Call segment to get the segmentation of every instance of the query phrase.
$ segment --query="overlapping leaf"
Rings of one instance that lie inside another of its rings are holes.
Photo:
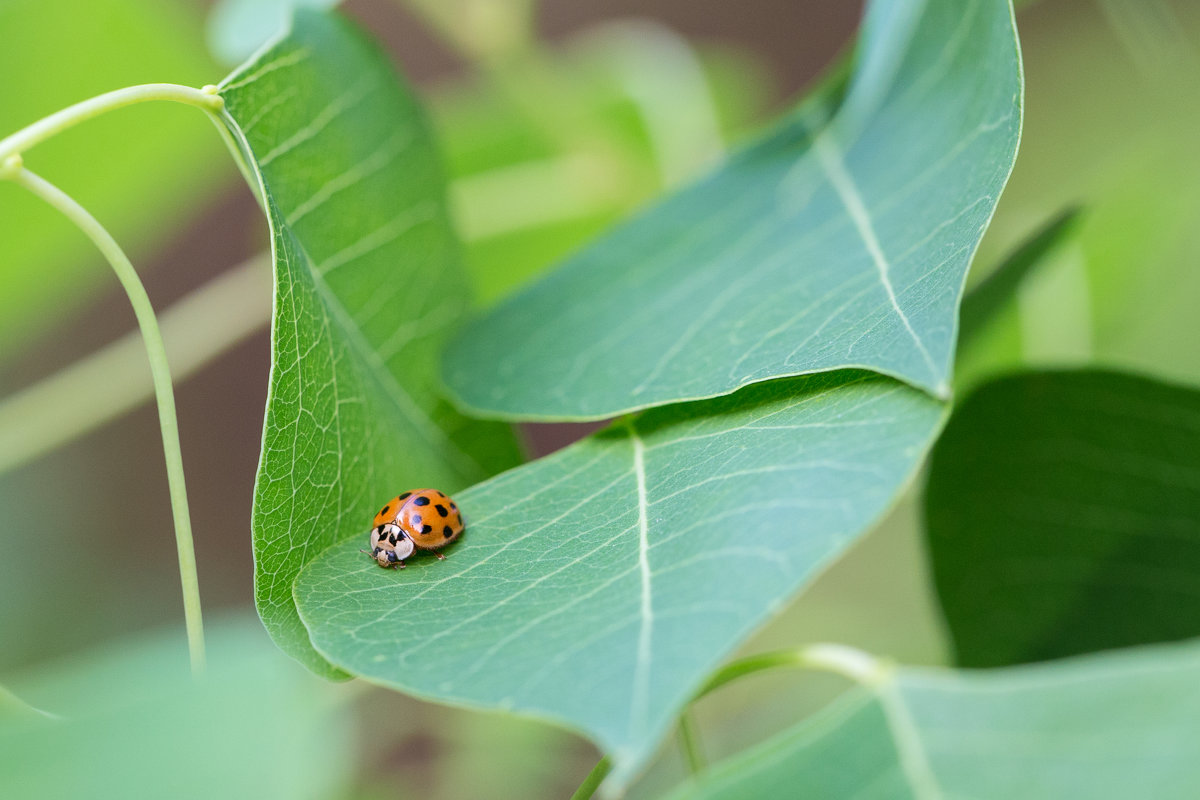
[[[717,663],[877,519],[906,484],[940,425],[943,407],[926,395],[890,379],[861,373],[839,373],[760,384],[717,400],[653,410],[545,458],[473,487],[457,498],[467,518],[467,533],[443,562],[418,557],[402,572],[382,570],[360,553],[360,538],[339,543],[312,561],[296,580],[295,599],[317,649],[334,664],[351,673],[433,699],[546,717],[588,734],[615,757],[614,786],[625,784],[645,761],[684,703]]]
[[[1120,373],[1088,371],[1016,375],[984,386],[962,403],[935,449],[925,501],[930,553],[937,588],[960,662],[966,666],[995,666],[1200,635],[1200,392]]]
[[[889,374],[939,394],[946,393],[954,347],[956,313],[965,272],[1013,164],[1021,121],[1021,71],[1011,9],[1007,0],[879,0],[870,4],[855,73],[844,101],[832,122],[804,107],[700,183],[669,198],[465,328],[448,349],[445,372],[449,387],[466,407],[513,419],[599,418],[647,406],[726,393],[753,381],[857,365]]]
[[[443,181],[427,127],[411,95],[399,83],[386,58],[336,15],[300,10],[289,35],[229,77],[220,88],[234,129],[257,176],[272,232],[276,282],[272,345],[273,362],[253,516],[256,598],[263,621],[281,647],[316,671],[332,671],[312,649],[292,603],[291,584],[302,566],[328,544],[365,529],[381,501],[408,485],[434,485],[450,490],[475,482],[517,461],[514,440],[504,427],[465,420],[439,398],[434,360],[447,328],[455,323],[466,301],[464,279],[445,207]]]
[[[786,800],[800,796],[835,800],[931,800],[938,798],[1053,800],[1071,797],[1120,800],[1137,796],[1167,800],[1191,798],[1200,782],[1200,645],[1191,644],[1140,649],[1037,666],[973,672],[902,668],[872,691],[857,689],[821,713],[777,737],[727,761],[671,795],[671,800]]]

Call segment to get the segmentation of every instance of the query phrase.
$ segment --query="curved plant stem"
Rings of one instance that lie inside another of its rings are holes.
[[[611,769],[611,762],[608,756],[604,756],[599,761],[572,796],[570,800],[587,800],[592,797],[598,787]]]
[[[684,709],[678,723],[678,733],[680,746],[690,773],[694,776],[704,769],[707,764],[694,722],[692,709]]]
[[[891,665],[855,648],[837,644],[817,643],[793,650],[778,651],[754,655],[731,663],[716,672],[697,693],[694,699],[698,699],[734,680],[764,670],[786,666],[822,670],[836,673],[869,687],[877,687],[891,675]]]
[[[69,196],[53,185],[21,167],[20,156],[13,156],[0,163],[0,177],[6,177],[31,191],[61,212],[90,238],[112,266],[128,296],[135,313],[149,359],[157,402],[173,512],[189,647],[193,674],[202,673],[205,663],[204,642],[197,574],[172,386],[164,343],[148,296],[130,261],[113,238],[94,217]]]
[[[146,84],[121,89],[99,95],[61,110],[11,135],[0,141],[0,163],[25,152],[39,143],[75,125],[115,109],[147,101],[171,101],[196,106],[210,113],[217,113],[223,106],[223,99],[216,94],[216,87],[207,86],[201,89],[173,84]]]

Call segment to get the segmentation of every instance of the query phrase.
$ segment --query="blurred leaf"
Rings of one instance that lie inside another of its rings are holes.
[[[961,350],[967,349],[978,334],[991,323],[1002,308],[1015,301],[1017,289],[1032,270],[1040,264],[1044,256],[1077,230],[1079,209],[1071,209],[1063,212],[1047,223],[1011,254],[983,281],[965,294],[960,312],[959,346]]]
[[[432,114],[452,180],[452,206],[467,246],[466,257],[481,303],[490,303],[582,244],[664,188],[666,179],[697,173],[718,156],[726,137],[742,133],[766,108],[765,70],[748,56],[692,44],[670,30],[645,21],[623,21],[596,26],[562,44],[504,61],[502,82],[491,72],[440,85],[431,94]]]
[[[0,726],[6,723],[10,723],[14,720],[40,718],[48,716],[45,712],[30,705],[5,687],[0,684]]]
[[[962,666],[996,666],[1200,635],[1200,434],[1200,393],[1133,376],[1091,371],[1018,375],[987,384],[958,407],[933,453],[925,501],[929,548],[937,589]]]
[[[200,25],[188,4],[147,0],[71,0],[50,4],[37,0],[8,0],[0,4],[0,75],[4,76],[4,102],[0,104],[0,138],[68,105],[123,86],[149,82],[174,82],[198,86],[211,80],[215,70],[198,42]],[[185,220],[200,212],[218,182],[234,173],[209,123],[194,109],[163,103],[143,105],[102,117],[44,143],[24,155],[28,166],[62,187],[100,218],[135,260],[163,243]],[[0,180],[0,360],[8,359],[37,336],[76,312],[89,293],[112,278],[85,238],[67,234],[71,224],[19,187]]]
[[[183,798],[248,797],[330,798],[345,787],[354,762],[349,709],[336,703],[330,689],[281,656],[263,634],[257,620],[246,618],[209,624],[210,669],[202,682],[190,677],[183,632],[163,633],[125,642],[35,670],[20,683],[21,693],[61,715],[61,719],[0,720],[0,795],[15,798],[128,798],[132,796]]]
[[[879,519],[908,482],[941,423],[943,405],[891,379],[862,373],[839,373],[760,384],[717,400],[657,409],[470,489],[457,498],[467,518],[468,532],[443,563],[419,557],[402,572],[382,570],[358,551],[366,537],[348,539],[323,552],[304,569],[295,586],[295,599],[317,649],[334,664],[356,675],[430,699],[533,715],[585,732],[615,758],[614,785],[628,784],[710,670]]]
[[[333,671],[311,648],[292,601],[292,581],[306,562],[331,543],[365,531],[380,503],[407,487],[430,484],[451,491],[481,479],[518,461],[514,438],[506,427],[465,420],[439,397],[434,355],[467,301],[465,282],[445,208],[443,179],[425,122],[409,91],[399,84],[385,56],[345,22],[332,15],[299,10],[291,34],[226,80],[221,93],[260,177],[272,233],[277,285],[272,340],[273,363],[253,515],[256,591],[259,613],[278,645],[312,669],[328,675]]]
[[[852,83],[832,122],[827,103],[804,104],[759,142],[735,155],[721,169],[627,224],[544,279],[467,326],[448,348],[444,375],[462,406],[506,419],[597,419],[657,404],[722,394],[773,377],[856,366],[874,369],[944,395],[954,343],[956,309],[966,269],[1014,161],[1020,126],[1022,78],[1010,6],[1002,0],[878,1],[869,5]]]
[[[1080,275],[1077,260],[1081,219],[1078,210],[1067,210],[1043,225],[1012,252],[981,282],[965,294],[961,310],[958,350],[955,363],[955,390],[960,396],[997,374],[1038,363],[1062,366],[1077,351],[1082,329],[1090,333],[1090,317],[1080,311],[1086,311],[1087,287],[1071,299],[1063,296],[1071,279]]]
[[[827,709],[777,737],[716,766],[672,795],[670,800],[775,799],[810,797],[826,800],[928,800],[932,798],[1059,800],[1063,798],[1184,800],[1193,797],[1200,782],[1200,738],[1196,721],[1200,713],[1200,646],[1193,644],[1146,648],[1034,666],[974,672],[901,667],[874,692],[858,688]]]
[[[207,39],[209,48],[215,57],[227,66],[232,67],[249,58],[271,38],[283,33],[287,30],[293,9],[300,7],[322,9],[332,8],[340,4],[341,0],[217,0],[209,12],[207,23]]]
[[[1200,226],[1200,150],[1195,145],[1200,116],[1200,3],[1171,2],[1180,30],[1156,44],[1157,56],[1178,55],[1149,66],[1130,57],[1121,33],[1106,20],[1099,3],[1043,3],[1031,9],[1021,33],[1029,91],[1021,155],[979,260],[993,261],[1020,243],[1031,227],[1069,205],[1083,204],[1088,210],[1078,233],[1092,318],[1092,361],[1194,383],[1200,376],[1200,327],[1195,324],[1195,298],[1200,296]],[[1129,15],[1153,13],[1157,4],[1126,3]],[[1053,298],[1063,303],[1075,299],[1064,292]],[[1181,54],[1178,42],[1184,42],[1191,55]]]

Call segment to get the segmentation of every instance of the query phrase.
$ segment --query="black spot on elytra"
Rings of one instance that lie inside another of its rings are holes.
[[[413,525],[422,525],[423,521],[421,514],[414,514],[411,521]]]
[[[435,508],[441,517],[445,517],[448,515],[448,511],[446,507],[440,504],[436,505],[435,504]]]
[[[436,491],[436,494],[440,497],[444,498],[447,497],[445,494],[440,491]]]
[[[431,533],[433,529],[431,525],[423,525],[420,533],[425,534]]]
[[[429,498],[424,496],[419,496],[413,500],[414,505],[421,506],[425,506],[430,504]]]
[[[453,529],[449,526],[444,526],[443,533],[444,537],[448,539],[452,537],[454,533]]]
[[[403,501],[412,495],[412,492],[406,492],[400,495],[396,498],[400,501]]]
[[[456,503],[452,502],[450,504],[450,508],[453,510],[457,510],[458,507],[457,507]]]
[[[385,505],[379,513],[382,516],[387,515],[391,508],[390,504]]]

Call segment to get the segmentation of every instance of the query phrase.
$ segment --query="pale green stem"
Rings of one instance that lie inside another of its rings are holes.
[[[779,651],[755,655],[730,663],[715,673],[697,693],[694,699],[698,699],[728,683],[743,676],[768,669],[786,666],[820,670],[837,673],[868,687],[877,687],[888,679],[892,671],[891,664],[855,648],[837,644],[817,643],[793,650]]]
[[[60,371],[0,401],[0,473],[22,465],[110,421],[150,399],[155,391],[151,376],[146,373],[144,347],[139,331],[132,332]],[[270,323],[272,280],[268,258],[264,255],[237,266],[196,290],[158,316],[176,385]],[[80,404],[79,397],[88,397],[88,402]]]
[[[679,743],[690,773],[694,775],[702,771],[706,766],[706,761],[694,722],[692,709],[685,709],[680,718],[678,724]]]
[[[73,126],[112,110],[148,101],[173,101],[198,107],[210,113],[217,113],[223,106],[223,99],[216,94],[217,88],[209,85],[201,89],[172,84],[147,84],[124,88],[93,97],[52,114],[0,141],[0,165],[13,156],[19,156],[41,142]]]
[[[587,800],[591,798],[611,769],[611,762],[608,756],[603,756],[571,797],[571,800]]]
[[[174,519],[188,639],[193,675],[203,672],[205,662],[203,630],[197,573],[174,400],[165,347],[149,298],[130,261],[113,238],[94,217],[70,197],[53,185],[21,167],[20,156],[13,156],[0,163],[0,177],[6,177],[25,187],[61,212],[88,236],[110,263],[129,298],[139,325],[150,365],[156,396]]]

